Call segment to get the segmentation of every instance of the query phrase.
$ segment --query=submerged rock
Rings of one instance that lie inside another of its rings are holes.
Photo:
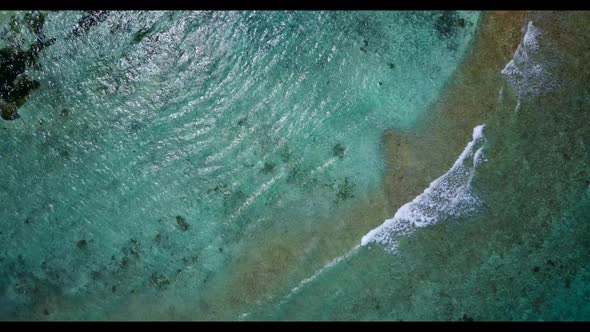
[[[353,195],[355,184],[347,177],[345,177],[343,182],[338,186],[338,190],[336,194],[336,203],[347,200],[347,199],[354,198],[354,193]]]
[[[146,37],[150,35],[154,32],[155,28],[154,26],[147,28],[143,28],[136,32],[133,36],[132,40],[134,44],[138,44],[139,43]]]
[[[275,168],[276,166],[276,164],[272,162],[265,162],[261,170],[262,173],[267,174],[271,173]]]
[[[78,37],[87,32],[94,26],[106,20],[110,13],[109,11],[103,10],[93,10],[89,11],[84,11],[81,18],[78,20],[77,25],[68,35],[66,38],[71,39],[75,37]]]
[[[463,18],[455,11],[444,11],[436,20],[434,26],[436,32],[439,38],[447,41],[447,49],[453,50],[458,47],[457,40],[459,33],[463,31],[467,25],[467,21]]]
[[[178,215],[177,217],[176,215],[176,220],[178,228],[182,231],[186,231],[189,229],[189,225],[186,221],[182,216]]]
[[[345,146],[340,143],[337,143],[333,148],[333,156],[340,158],[338,159],[342,159],[344,158],[344,154],[346,149]]]
[[[448,38],[452,37],[461,29],[465,28],[467,22],[457,14],[459,13],[452,11],[444,11],[436,20],[434,26],[436,31],[441,38]]]
[[[20,118],[20,115],[18,115],[16,105],[13,103],[9,103],[5,102],[2,100],[0,100],[0,113],[1,117],[5,120],[14,120]]]
[[[28,50],[24,50],[17,46],[11,45],[0,49],[0,109],[1,117],[5,120],[14,120],[19,118],[17,111],[28,99],[32,91],[40,87],[40,83],[28,77],[25,73],[28,68],[36,66],[39,53],[45,48],[54,43],[55,39],[47,39],[42,28],[45,21],[45,15],[41,13],[36,13],[25,16],[25,24],[36,34],[37,38],[35,42],[30,46]]]
[[[159,290],[162,290],[166,288],[170,285],[170,280],[160,273],[153,273],[150,278],[150,285],[155,288]]]
[[[80,249],[86,249],[88,242],[84,239],[77,241],[77,247]]]

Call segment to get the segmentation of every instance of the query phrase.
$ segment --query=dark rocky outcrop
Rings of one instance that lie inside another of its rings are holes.
[[[104,10],[91,10],[89,11],[84,11],[81,18],[79,19],[75,28],[70,32],[66,38],[70,39],[81,36],[86,33],[94,26],[106,20],[111,12]]]
[[[44,49],[54,43],[55,39],[46,39],[43,27],[45,20],[45,15],[42,13],[33,13],[25,15],[24,20],[26,25],[37,37],[34,43],[27,49],[23,49],[18,45],[8,45],[0,50],[0,115],[5,120],[14,120],[19,118],[17,111],[28,99],[32,91],[36,89],[40,86],[39,82],[28,77],[25,73],[28,68],[36,66],[39,53]]]

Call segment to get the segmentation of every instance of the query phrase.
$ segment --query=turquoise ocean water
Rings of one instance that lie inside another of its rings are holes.
[[[0,200],[1,240],[1,317],[6,318],[106,319],[135,292],[161,298],[165,306],[198,298],[210,278],[221,278],[228,257],[241,255],[240,246],[265,223],[308,223],[377,188],[383,173],[381,134],[387,128],[410,128],[426,110],[462,58],[479,20],[477,13],[398,12],[115,12],[74,40],[65,38],[82,14],[78,12],[50,12],[45,20],[45,34],[57,41],[41,53],[37,67],[26,72],[42,84],[19,111],[20,120],[2,123]],[[4,43],[30,44],[34,37],[17,19],[17,29],[10,29],[9,16],[24,17],[24,13],[3,13]]]
[[[45,15],[44,34],[55,41],[39,53],[37,63],[28,67],[25,74],[41,83],[18,112],[20,119],[0,122],[0,320],[218,319],[334,319],[387,320],[410,319],[587,319],[587,267],[588,173],[586,80],[557,77],[560,68],[580,70],[583,56],[559,51],[540,31],[531,26],[506,73],[507,81],[497,113],[465,149],[455,165],[416,204],[455,212],[465,202],[477,201],[478,214],[446,213],[464,223],[441,223],[400,241],[398,256],[374,242],[337,255],[324,267],[307,267],[260,294],[235,272],[236,261],[257,253],[248,249],[282,241],[277,230],[306,229],[368,199],[381,188],[385,170],[383,134],[387,128],[409,133],[422,122],[471,47],[482,14],[475,12],[229,12],[112,12],[82,33],[71,35],[84,13],[54,11]],[[0,47],[17,46],[25,49],[37,38],[26,26],[26,12],[0,13]],[[231,293],[253,297],[232,302]],[[274,238],[259,236],[273,228]],[[528,272],[518,276],[524,262]],[[562,108],[580,113],[558,112]],[[408,218],[399,213],[394,220]]]

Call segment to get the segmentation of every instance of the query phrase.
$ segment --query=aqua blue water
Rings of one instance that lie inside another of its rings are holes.
[[[456,12],[453,23],[461,18],[461,27],[435,25],[442,13],[426,12],[114,12],[79,38],[64,39],[80,17],[80,12],[49,12],[44,33],[57,41],[41,53],[38,68],[29,68],[27,73],[42,83],[19,112],[21,119],[1,122],[0,219],[4,224],[0,233],[0,317],[4,319],[110,319],[134,301],[156,301],[164,308],[197,301],[211,279],[222,278],[228,261],[245,253],[239,250],[266,222],[302,224],[324,217],[379,188],[384,169],[380,141],[385,128],[409,129],[421,118],[462,59],[478,22],[478,13]],[[17,32],[8,28],[7,17],[24,13],[3,13],[4,44],[30,42],[34,36],[24,28]],[[188,318],[172,313],[162,309],[164,318]]]
[[[312,320],[417,320],[469,321],[473,320],[548,321],[586,321],[590,312],[589,265],[590,171],[588,141],[590,134],[588,105],[590,72],[587,67],[588,12],[533,12],[526,15],[519,44],[503,69],[497,68],[503,77],[493,89],[493,111],[476,120],[486,122],[474,128],[471,141],[467,138],[462,152],[458,151],[455,163],[412,200],[403,206],[381,226],[368,233],[359,246],[330,262],[296,287],[281,301],[272,302],[247,315],[245,319]],[[461,106],[460,99],[484,95],[480,86],[491,87],[476,80],[461,89],[453,106]],[[492,28],[497,34],[508,33]],[[471,82],[463,76],[461,83]]]

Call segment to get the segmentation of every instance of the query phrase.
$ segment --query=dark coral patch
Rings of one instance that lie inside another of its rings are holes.
[[[183,217],[179,215],[177,215],[176,218],[177,227],[183,232],[188,230],[190,225],[189,225]]]
[[[360,49],[361,51],[366,53],[367,52],[368,42],[367,40],[363,40],[363,42],[364,46],[361,46]]]
[[[83,239],[77,242],[77,247],[80,249],[85,249],[87,248],[87,244],[88,244],[87,240]]]
[[[469,316],[465,314],[464,314],[462,318],[463,321],[466,322],[473,322],[474,320],[474,318]]]
[[[78,37],[87,32],[94,26],[106,20],[111,12],[104,10],[91,10],[89,11],[84,11],[81,18],[79,19],[75,28],[71,31],[67,37],[69,39],[74,37]]]
[[[462,18],[460,18],[457,12],[451,11],[445,11],[435,20],[435,29],[441,38],[448,38],[452,37],[457,33],[460,28],[464,28],[466,25],[466,21]]]
[[[346,200],[354,197],[353,191],[355,186],[353,182],[348,179],[350,178],[346,177],[345,178],[343,182],[343,183],[338,186],[338,190],[336,194],[336,202],[338,202]]]
[[[170,282],[163,274],[153,273],[150,278],[150,285],[155,288],[159,290],[163,290],[163,289],[167,288],[170,283]]]
[[[19,118],[17,111],[26,102],[33,90],[38,89],[41,83],[28,77],[25,73],[29,67],[38,67],[37,58],[42,50],[54,43],[55,39],[46,39],[43,30],[43,25],[45,21],[45,16],[41,13],[33,13],[25,15],[24,25],[28,26],[30,30],[36,34],[37,38],[35,42],[27,49],[21,49],[21,46],[11,45],[0,49],[0,116],[5,120],[14,120]]]
[[[261,170],[262,173],[267,174],[271,173],[275,169],[276,165],[275,163],[271,162],[265,162]]]
[[[346,149],[341,143],[337,143],[337,144],[333,146],[332,150],[333,152],[333,156],[340,158],[338,159],[342,159],[344,158],[344,154]]]

